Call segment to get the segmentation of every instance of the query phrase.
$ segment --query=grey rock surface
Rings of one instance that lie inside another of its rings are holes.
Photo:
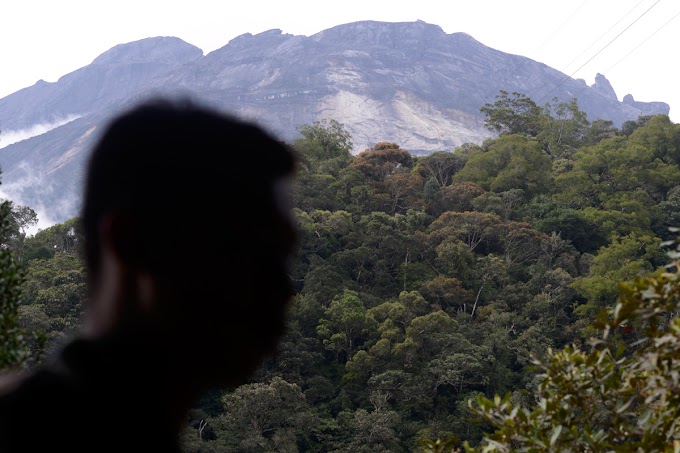
[[[493,103],[499,90],[523,92],[542,105],[556,97],[563,102],[575,97],[590,120],[608,119],[618,126],[643,114],[668,113],[668,105],[661,102],[637,102],[629,94],[619,103],[614,90],[602,74],[591,87],[541,63],[487,47],[465,33],[446,34],[440,27],[420,21],[399,23],[365,21],[336,26],[309,37],[286,34],[276,28],[256,35],[245,33],[209,54],[177,38],[156,37],[113,47],[85,66],[51,83],[40,81],[0,100],[0,125],[4,131],[25,129],[34,125],[62,122],[64,118],[79,118],[41,135],[0,149],[0,165],[3,171],[2,189],[18,201],[33,207],[45,206],[54,221],[62,221],[78,213],[82,168],[92,143],[110,115],[144,99],[159,95],[191,98],[264,125],[285,141],[295,140],[298,126],[324,118],[335,119],[345,124],[352,135],[356,153],[380,141],[391,141],[418,155],[441,150],[451,151],[465,142],[479,143],[490,136],[479,109],[486,103]]]
[[[609,98],[615,100],[619,100],[612,86],[605,76],[599,73],[595,76],[595,82],[592,87],[597,91]]]

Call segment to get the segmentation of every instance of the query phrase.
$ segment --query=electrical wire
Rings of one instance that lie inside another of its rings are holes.
[[[613,29],[627,17],[629,16],[631,12],[635,10],[641,4],[646,0],[641,0],[634,6],[615,23],[606,31],[602,34],[594,41],[582,52],[563,67],[561,71],[566,73],[567,68],[571,65],[592,48],[597,43]]]
[[[603,72],[607,72],[612,69],[616,66],[622,61],[634,52],[665,27],[674,20],[680,16],[680,11],[679,11],[666,22],[655,30],[655,31],[615,63]],[[585,90],[592,87],[586,85],[573,95],[573,98],[578,98],[578,95]]]
[[[642,4],[646,0],[641,0],[636,4],[627,12],[619,18],[619,20],[612,25],[594,41],[587,47],[577,56],[564,66],[560,70],[560,72],[565,73],[567,72],[567,68],[589,51],[591,49],[605,36],[620,23]],[[545,88],[553,83],[561,77],[555,76],[545,83],[540,87],[529,94],[529,98],[533,98]]]
[[[589,63],[620,37],[622,35],[628,30],[643,17],[662,0],[658,0],[653,4],[639,16],[630,24],[603,47],[584,63],[578,68],[569,75],[561,80],[555,87],[538,101],[537,104],[539,104],[558,88],[561,85],[568,80],[581,69]]]
[[[538,47],[536,47],[532,53],[537,51],[543,47],[548,42],[561,30],[569,23],[576,14],[589,0],[583,0],[576,9],[574,9],[570,15],[566,18],[558,28],[554,29],[554,31],[544,39]],[[526,57],[523,57],[519,64],[517,64],[509,74],[505,76],[501,82],[502,85],[508,80],[515,76],[524,65],[529,61],[534,61]],[[490,90],[485,90],[483,97],[485,99],[490,98]],[[640,0],[640,3],[644,1],[645,0]]]
[[[639,44],[611,66],[606,69],[605,72],[609,71],[615,67],[622,61],[634,52],[639,48],[660,31],[675,19],[680,16],[680,11],[673,16],[665,23],[660,27],[655,30],[655,31]]]

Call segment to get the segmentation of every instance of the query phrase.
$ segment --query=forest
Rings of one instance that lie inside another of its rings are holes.
[[[293,148],[300,159],[292,191],[300,240],[290,273],[295,289],[286,335],[278,348],[245,386],[208,393],[191,413],[183,439],[185,452],[319,452],[510,451],[523,448],[533,451],[607,451],[627,443],[648,451],[678,451],[680,445],[679,400],[680,321],[672,319],[679,311],[675,244],[680,219],[680,127],[664,115],[643,116],[616,129],[610,121],[589,121],[575,100],[538,106],[524,94],[500,92],[495,103],[482,107],[487,127],[499,135],[484,142],[419,157],[388,140],[352,155],[352,138],[341,123],[327,120],[301,126]],[[0,342],[7,346],[0,356],[0,366],[36,366],[78,330],[86,295],[86,278],[81,253],[82,241],[77,217],[27,236],[37,217],[30,208],[4,203],[1,227],[3,278],[21,281],[20,290],[0,288],[0,301],[5,312],[0,329]]]

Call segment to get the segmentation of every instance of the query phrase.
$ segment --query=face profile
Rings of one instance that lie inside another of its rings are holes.
[[[87,451],[104,437],[111,440],[107,451],[124,451],[132,442],[146,451],[178,451],[177,437],[187,412],[206,389],[243,384],[265,357],[273,352],[284,330],[285,311],[292,294],[287,265],[295,244],[295,232],[287,199],[287,181],[292,175],[295,160],[289,148],[258,126],[192,103],[155,100],[140,105],[115,117],[98,139],[87,168],[81,222],[84,235],[89,297],[83,334],[66,346],[54,363],[22,379],[0,397],[0,451],[40,451],[49,448]],[[52,423],[44,428],[45,436],[29,438],[20,416],[40,413]],[[131,407],[144,417],[134,421],[127,415]],[[76,437],[73,426],[80,424]]]

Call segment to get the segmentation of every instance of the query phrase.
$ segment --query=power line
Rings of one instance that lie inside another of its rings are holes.
[[[641,0],[627,12],[616,22],[606,31],[601,35],[581,52],[578,56],[573,59],[566,65],[562,67],[561,72],[566,73],[567,68],[578,59],[587,52],[606,35],[627,17],[629,16],[631,12],[638,8],[645,0]],[[554,77],[551,77],[551,79],[529,94],[529,98],[534,99],[534,96],[541,92],[545,88],[559,79],[559,75]]]
[[[655,35],[675,19],[680,16],[680,11],[660,27],[655,30],[655,31],[639,44],[611,66],[604,71],[607,72],[615,67],[622,61],[644,44]]]
[[[615,23],[606,31],[602,34],[577,56],[564,66],[561,72],[565,72],[568,67],[582,56],[588,51],[605,36],[628,16],[633,11],[641,4],[646,0],[641,0]]]
[[[622,61],[634,52],[665,27],[674,20],[678,17],[680,17],[680,10],[666,22],[655,30],[655,31],[641,42],[635,47],[616,62],[611,66],[603,72],[607,72],[612,69],[616,66]],[[581,92],[590,87],[586,85],[574,95],[575,99]]]
[[[535,52],[540,49],[556,35],[559,31],[563,29],[565,25],[569,23],[576,14],[589,0],[583,0],[579,6],[575,9],[572,12],[562,23],[559,27],[558,27],[544,39],[543,39],[541,43],[533,52]],[[510,74],[503,77],[502,84],[503,84],[510,79],[516,75],[519,71],[530,59],[526,57],[521,57],[522,59],[519,64],[515,66]],[[485,90],[483,97],[486,101],[490,96],[489,90]]]
[[[560,86],[569,79],[581,69],[585,66],[596,57],[636,23],[662,0],[658,0],[653,4],[639,16],[630,24],[603,47],[597,52],[589,59],[578,68],[569,75],[563,79],[549,92],[536,103],[539,104]]]

